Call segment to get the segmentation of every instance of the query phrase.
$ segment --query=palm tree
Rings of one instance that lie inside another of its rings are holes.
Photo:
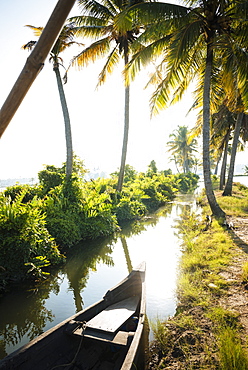
[[[196,147],[197,143],[196,139],[190,137],[188,129],[186,126],[178,126],[178,129],[173,132],[170,136],[171,140],[166,143],[169,147],[168,151],[172,153],[173,157],[177,162],[177,164],[183,168],[183,172],[187,174],[190,170],[191,164],[193,164],[193,152],[197,151]]]
[[[65,21],[75,2],[75,0],[59,0],[52,13],[44,29],[43,34],[38,43],[35,49],[27,60],[19,76],[4,103],[0,111],[0,137],[1,137],[18,108],[41,69],[45,60],[58,36]]]
[[[59,66],[63,66],[63,59],[58,55],[62,52],[71,46],[76,44],[79,45],[84,45],[73,40],[77,31],[73,24],[69,24],[64,26],[58,38],[51,51],[49,61],[53,62],[53,69],[55,73],[57,82],[61,105],[63,113],[65,129],[66,147],[66,177],[68,178],[71,176],[73,167],[73,152],[72,139],[70,117],[63,86]],[[43,27],[36,27],[29,25],[26,26],[30,28],[34,31],[34,36],[40,36],[43,31]],[[30,50],[36,45],[36,41],[30,41],[21,48]]]
[[[229,142],[231,133],[235,125],[235,121],[234,114],[231,112],[229,110],[225,104],[223,104],[218,108],[217,112],[212,115],[212,126],[211,130],[212,132],[211,141],[211,145],[218,152],[218,156],[222,157],[222,162],[220,174],[220,180],[219,189],[222,190],[225,184],[226,171],[227,163],[227,157],[229,149]]]
[[[221,170],[220,175],[220,179],[219,190],[223,190],[226,180],[226,174],[227,160],[229,145],[230,136],[231,132],[231,128],[228,128],[224,137],[222,141],[223,149],[223,154]]]
[[[223,196],[231,196],[232,194],[232,186],[233,182],[234,170],[236,155],[239,140],[240,132],[242,126],[242,122],[246,123],[247,119],[247,114],[246,116],[243,112],[239,112],[237,116],[237,119],[235,127],[233,141],[232,146],[230,163],[229,168],[227,181],[224,189]]]
[[[145,0],[135,0],[131,3],[121,0],[106,1],[100,2],[93,0],[79,0],[78,2],[82,9],[83,15],[81,16],[70,18],[69,21],[75,23],[78,27],[77,35],[87,37],[96,40],[87,47],[78,55],[74,57],[71,64],[80,67],[85,66],[90,62],[95,62],[96,58],[106,57],[105,65],[99,75],[99,85],[105,82],[107,75],[113,72],[114,68],[123,57],[125,67],[129,61],[129,57],[132,53],[132,44],[140,32],[140,26],[137,22],[136,25],[131,24],[129,28],[123,32],[117,32],[115,22],[118,14],[132,5],[143,2]],[[117,191],[121,192],[123,183],[127,151],[129,128],[129,113],[130,91],[129,84],[125,83],[124,133],[120,169],[118,178]]]
[[[241,112],[237,114],[230,111],[224,103],[219,109],[218,112],[213,115],[212,123],[212,127],[213,133],[211,141],[212,141],[212,146],[218,147],[219,151],[223,152],[222,164],[221,168],[220,179],[220,184],[219,189],[222,190],[225,184],[225,177],[227,162],[227,155],[231,153],[231,157],[228,175],[228,179],[223,195],[231,195],[232,191],[232,186],[233,180],[235,159],[237,150],[243,150],[245,142],[247,141],[248,135],[248,116]],[[231,133],[234,129],[233,145],[231,147],[229,143],[231,137]]]
[[[243,102],[247,109],[248,95],[247,83],[248,71],[247,67],[248,61],[247,53],[245,48],[247,44],[247,1],[201,0],[192,0],[184,2],[190,7],[184,7],[185,14],[180,6],[177,17],[172,17],[165,5],[158,3],[150,3],[141,15],[137,5],[129,11],[121,15],[119,22],[122,28],[125,19],[139,17],[147,24],[152,21],[158,7],[163,10],[155,25],[148,28],[147,35],[153,37],[152,43],[133,57],[129,64],[129,73],[132,77],[141,67],[151,61],[154,57],[159,56],[162,60],[152,80],[158,81],[156,90],[151,99],[152,112],[157,113],[160,109],[164,108],[171,102],[177,102],[193,80],[198,80],[198,91],[202,91],[200,98],[203,107],[202,116],[203,126],[202,130],[203,144],[203,167],[205,188],[208,201],[213,214],[218,218],[225,218],[225,212],[221,209],[216,200],[211,180],[209,143],[210,139],[210,129],[211,103],[224,101],[225,94],[230,94],[230,86],[234,86],[233,80],[237,86],[232,92],[235,97],[238,86]],[[146,31],[141,38],[145,39]],[[153,32],[156,27],[157,33]]]

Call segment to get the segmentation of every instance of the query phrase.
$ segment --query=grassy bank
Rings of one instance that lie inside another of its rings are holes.
[[[158,322],[154,324],[155,340],[151,347],[151,356],[149,369],[202,369],[243,370],[248,369],[247,334],[246,319],[248,304],[247,290],[248,272],[248,257],[245,251],[246,244],[235,234],[235,229],[223,228],[214,219],[210,227],[206,227],[206,215],[210,213],[203,196],[200,201],[203,206],[203,212],[201,216],[197,216],[189,212],[184,213],[178,225],[178,232],[182,238],[182,255],[180,263],[180,269],[177,292],[178,304],[177,314],[164,323]],[[241,184],[234,186],[233,197],[222,197],[217,194],[218,201],[229,217],[234,216],[248,217],[248,189]]]

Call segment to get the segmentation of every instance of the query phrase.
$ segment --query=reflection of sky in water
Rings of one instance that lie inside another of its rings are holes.
[[[180,255],[180,242],[175,234],[177,230],[173,227],[182,210],[182,206],[188,207],[189,197],[179,197],[177,201],[171,206],[171,210],[160,217],[156,216],[144,222],[146,231],[125,238],[130,259],[133,267],[146,260],[146,280],[147,314],[149,320],[153,321],[157,318],[164,319],[175,314],[176,304],[175,294],[177,273],[178,259]],[[77,277],[72,290],[71,286],[72,282],[68,282],[67,272],[72,276],[75,271],[76,277],[81,265],[80,260],[83,256],[79,257],[76,265],[67,265],[63,271],[59,273],[57,284],[57,289],[51,289],[47,291],[46,298],[43,305],[44,310],[50,311],[52,316],[52,321],[45,321],[45,326],[42,326],[43,332],[72,315],[76,312],[76,303],[84,308],[92,304],[101,299],[107,290],[115,285],[128,274],[128,268],[121,238],[118,238],[115,244],[113,244],[113,251],[110,255],[114,262],[114,266],[109,266],[102,262],[97,263],[95,271],[89,270],[86,286],[80,291]],[[19,310],[25,311],[24,295],[20,293],[20,297],[15,295],[15,302]],[[18,344],[14,346],[7,346],[6,351],[10,353],[29,340],[24,333]],[[27,321],[34,320],[27,314],[23,314]],[[7,304],[2,306],[3,310],[8,310]],[[17,322],[18,318],[13,316],[13,322]],[[6,318],[6,325],[10,322],[10,318]],[[42,292],[42,287],[38,289]],[[32,305],[31,301],[28,305]]]
[[[179,245],[173,225],[180,212],[180,206],[175,203],[167,216],[156,217],[145,222],[146,231],[125,238],[132,265],[133,268],[143,261],[146,261],[146,284],[147,306],[147,313],[149,320],[154,320],[158,317],[163,318],[173,315],[176,309],[175,294],[177,267],[179,252]],[[96,271],[89,271],[86,287],[81,291],[75,292],[70,286],[66,273],[61,272],[58,277],[58,289],[53,289],[48,293],[43,305],[44,310],[51,312],[52,320],[45,321],[44,331],[77,312],[75,302],[81,302],[83,308],[87,307],[103,297],[106,291],[124,278],[128,273],[128,268],[121,238],[118,238],[113,247],[113,253],[110,254],[115,266],[108,266],[102,262],[99,262],[96,267]],[[35,305],[32,301],[28,302],[24,299],[24,295],[20,293],[20,296],[15,295],[16,303],[22,313],[23,310],[22,319],[27,316],[27,320],[31,320],[28,314],[25,314],[25,300],[29,307]],[[7,353],[11,353],[15,349],[16,349],[30,340],[24,332],[18,344],[6,346]],[[13,316],[13,322],[18,322],[18,317]],[[6,318],[6,326],[11,320],[10,318]],[[67,273],[72,268],[67,265]],[[7,304],[1,307],[8,310]]]
[[[153,322],[158,318],[163,320],[170,316],[174,315],[176,308],[176,283],[180,253],[180,241],[176,235],[177,231],[174,227],[183,209],[187,207],[195,212],[201,212],[190,196],[178,196],[167,215],[166,212],[159,217],[157,215],[143,223],[146,229],[138,234],[123,237],[127,247],[126,255],[123,246],[123,241],[119,237],[116,242],[111,242],[113,251],[110,255],[114,262],[114,266],[109,266],[102,262],[96,263],[96,271],[90,270],[86,277],[82,290],[78,282],[82,277],[80,269],[84,262],[84,254],[79,255],[75,263],[67,264],[57,277],[49,280],[35,292],[27,292],[25,288],[11,292],[2,298],[0,302],[1,329],[6,331],[11,338],[11,331],[16,345],[0,343],[0,356],[6,351],[10,353],[30,340],[30,327],[40,328],[44,331],[48,329],[77,312],[76,305],[85,308],[101,299],[107,290],[121,281],[128,273],[127,261],[126,257],[128,252],[133,268],[143,261],[146,261],[146,280],[147,314],[149,320]],[[248,177],[235,177],[234,180],[248,185]],[[205,187],[201,181],[200,188]],[[93,248],[89,242],[88,249]],[[75,279],[69,282],[68,277]],[[0,331],[0,341],[3,339]]]
[[[157,318],[164,319],[175,314],[176,306],[176,282],[178,270],[178,263],[180,255],[180,241],[176,235],[176,230],[174,227],[182,211],[182,207],[187,207],[190,203],[190,208],[195,212],[200,210],[190,195],[179,196],[173,204],[171,211],[161,217],[154,223],[148,221],[146,225],[146,231],[130,237],[126,237],[126,241],[131,261],[134,268],[142,261],[146,261],[146,281],[147,315],[149,320],[153,321]],[[114,262],[114,266],[108,266],[100,261],[97,266],[97,271],[90,271],[86,288],[80,294],[82,298],[84,308],[92,304],[101,299],[107,290],[115,285],[128,274],[128,270],[125,256],[122,244],[119,237],[114,246],[111,256]],[[68,283],[67,278],[65,275],[58,295],[51,293],[49,298],[46,302],[46,307],[54,313],[55,319],[52,323],[48,323],[45,330],[76,312],[74,299],[72,291],[68,289]],[[235,181],[240,181],[244,179],[237,178]],[[203,188],[204,184],[200,182],[200,187]]]
[[[146,227],[146,231],[130,237],[126,237],[126,241],[133,268],[143,261],[146,261],[146,286],[147,308],[147,315],[149,320],[154,321],[158,317],[163,319],[173,315],[176,309],[176,300],[175,295],[178,261],[180,254],[180,242],[175,234],[177,230],[173,227],[181,212],[181,199],[172,206],[171,212],[166,215],[161,217],[153,223],[148,221]],[[128,274],[128,270],[125,256],[120,237],[118,239],[111,255],[114,262],[114,266],[108,266],[101,262],[97,266],[97,271],[90,271],[89,278],[86,288],[80,293],[84,304],[84,308],[92,304],[101,298],[109,288],[115,285]],[[53,324],[59,322],[75,312],[75,304],[73,307],[73,301],[72,292],[68,291],[67,280],[65,277],[58,296],[51,295],[46,304],[47,308],[52,310],[55,314],[56,318]],[[185,205],[188,204],[188,199],[185,199]],[[52,326],[49,322],[48,327]]]

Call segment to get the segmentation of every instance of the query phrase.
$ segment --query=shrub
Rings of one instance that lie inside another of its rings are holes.
[[[114,233],[117,229],[117,221],[115,216],[110,213],[106,214],[100,214],[95,216],[89,217],[81,221],[81,233],[82,239],[96,239],[96,238],[108,236]]]
[[[127,164],[125,166],[123,184],[134,181],[136,177],[137,173],[135,169],[131,166]],[[119,174],[119,171],[117,171],[111,174],[112,178],[112,179],[117,178],[118,178]]]
[[[38,173],[38,177],[43,190],[44,194],[47,194],[49,191],[57,186],[61,185],[63,180],[65,177],[64,169],[55,167],[56,166],[51,166],[47,165],[44,170],[43,170]]]
[[[43,208],[46,214],[46,218],[47,228],[52,236],[60,246],[68,248],[75,244],[81,240],[80,223],[81,222],[80,213],[82,211],[81,194],[80,182],[77,177],[73,177],[69,181],[65,181],[62,185],[56,187],[49,192],[43,204]]]
[[[184,193],[186,193],[190,191],[195,189],[197,187],[198,179],[199,181],[199,176],[190,172],[186,174],[181,174],[175,175],[176,179],[178,180],[177,183],[178,191]]]
[[[28,263],[36,256],[44,256],[54,264],[59,263],[63,257],[61,256],[53,239],[46,228],[45,223],[45,216],[40,207],[40,202],[35,198],[27,204],[21,203],[25,195],[25,191],[22,191],[13,202],[8,198],[2,196],[0,200],[1,204],[0,211],[0,266],[5,270],[7,277],[23,277],[27,271],[27,266],[24,265]]]
[[[159,177],[155,176],[151,178],[150,177],[146,177],[140,184],[141,190],[143,190],[145,197],[142,198],[142,201],[150,213],[151,212],[152,212],[165,204],[165,201],[168,199],[159,191],[158,187],[159,183],[158,178]]]
[[[47,228],[49,232],[56,241],[57,244],[65,249],[66,249],[74,245],[82,239],[81,236],[79,217],[75,217],[75,214],[69,211],[63,214],[59,213],[57,215],[53,215],[47,216],[46,220],[47,224]]]
[[[22,203],[27,203],[32,200],[35,196],[41,197],[42,195],[41,188],[39,185],[31,186],[33,185],[23,184],[17,184],[13,186],[11,186],[6,188],[3,193],[6,198],[10,197],[11,201],[14,201],[18,195],[24,191],[25,191],[25,194],[22,200]]]
[[[129,220],[134,220],[139,218],[147,213],[147,209],[143,203],[137,200],[131,200],[127,197],[124,197],[120,199],[120,201],[115,208],[114,211],[116,215],[118,222],[121,222]]]

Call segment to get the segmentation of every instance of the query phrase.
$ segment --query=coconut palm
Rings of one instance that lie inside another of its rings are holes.
[[[72,60],[71,65],[82,67],[87,65],[91,62],[95,62],[96,59],[106,57],[106,61],[101,72],[100,71],[98,85],[104,83],[108,74],[112,73],[114,69],[122,58],[124,61],[124,66],[128,64],[130,55],[132,55],[133,49],[132,44],[139,34],[141,30],[141,24],[137,23],[135,25],[131,24],[124,32],[117,32],[115,22],[116,16],[125,9],[136,3],[141,3],[145,0],[134,0],[132,4],[123,0],[120,1],[116,0],[111,1],[105,0],[101,2],[93,0],[78,0],[79,6],[81,7],[83,15],[75,17],[69,19],[69,22],[75,23],[79,29],[77,35],[87,37],[94,41]],[[128,137],[129,131],[129,112],[130,90],[129,85],[125,83],[124,133],[120,169],[118,178],[117,191],[121,191],[122,189],[127,152]]]
[[[66,147],[66,175],[68,179],[71,176],[73,167],[73,152],[72,139],[70,117],[65,95],[59,67],[63,65],[63,60],[59,54],[68,48],[73,45],[84,45],[73,40],[77,30],[73,24],[69,24],[64,26],[59,36],[50,53],[49,61],[51,61],[53,65],[53,69],[55,73],[57,82],[61,105],[63,113],[65,129]],[[35,36],[40,36],[43,30],[43,27],[35,27],[30,25],[26,25],[33,30]],[[32,50],[35,45],[36,45],[36,41],[31,41],[21,47],[24,49]]]
[[[210,139],[210,129],[211,103],[223,101],[226,94],[233,94],[233,98],[239,95],[235,92],[239,89],[244,107],[248,105],[247,69],[248,59],[246,50],[247,40],[247,1],[203,0],[191,0],[186,2],[185,13],[181,12],[175,19],[171,18],[165,7],[156,24],[151,26],[153,33],[148,27],[148,38],[152,33],[153,41],[145,49],[135,55],[129,64],[129,73],[131,77],[144,65],[151,61],[154,57],[159,56],[162,60],[152,80],[157,82],[157,87],[151,99],[151,110],[156,113],[170,103],[178,101],[193,80],[198,82],[198,90],[202,92],[198,102],[202,100],[202,117],[203,125],[202,129],[203,143],[203,167],[205,188],[208,201],[213,214],[219,218],[224,218],[225,214],[216,201],[211,180],[209,143]],[[162,9],[161,3],[150,3],[141,15],[137,6],[120,16],[119,23],[123,29],[124,19],[132,16],[148,22],[154,19],[154,13],[158,6]],[[153,31],[157,26],[157,34]],[[141,36],[144,40],[146,32]],[[232,90],[233,85],[237,86]]]
[[[222,191],[225,184],[226,171],[227,163],[227,157],[229,149],[230,143],[229,145],[230,137],[231,133],[235,125],[235,118],[233,113],[229,111],[226,105],[222,104],[218,109],[217,112],[212,115],[212,126],[211,130],[212,132],[211,141],[211,145],[217,152],[218,157],[222,157],[222,161],[220,175],[220,182],[219,189]]]
[[[211,140],[211,145],[216,148],[217,147],[218,151],[223,153],[222,163],[220,175],[220,184],[219,189],[222,190],[225,184],[225,177],[227,162],[227,155],[231,153],[231,157],[228,175],[229,179],[228,184],[224,191],[223,195],[231,195],[234,170],[235,159],[237,150],[244,150],[244,145],[248,138],[248,116],[243,113],[236,114],[230,111],[224,103],[220,107],[217,113],[214,114],[212,118],[212,128],[213,132]],[[233,140],[233,145],[231,146],[229,142],[231,138],[232,131],[234,131]]]
[[[219,190],[223,190],[226,180],[226,174],[227,160],[229,145],[230,136],[231,132],[231,127],[227,128],[226,134],[225,134],[221,143],[222,145],[223,155],[221,169],[220,175],[220,179]]]
[[[198,150],[196,148],[197,142],[195,138],[191,138],[187,126],[178,126],[177,130],[173,130],[175,131],[170,135],[171,140],[167,142],[167,146],[169,147],[168,151],[172,153],[173,159],[177,160],[177,165],[183,168],[183,172],[186,173],[190,171],[190,168],[194,161],[194,157],[193,152],[195,152]]]
[[[247,126],[247,120],[248,116],[246,115],[242,112],[239,112],[237,116],[237,120],[235,126],[233,141],[232,146],[230,162],[229,168],[227,181],[224,189],[223,196],[231,196],[232,194],[232,188],[233,182],[234,170],[236,155],[242,124],[243,122],[243,125]]]

